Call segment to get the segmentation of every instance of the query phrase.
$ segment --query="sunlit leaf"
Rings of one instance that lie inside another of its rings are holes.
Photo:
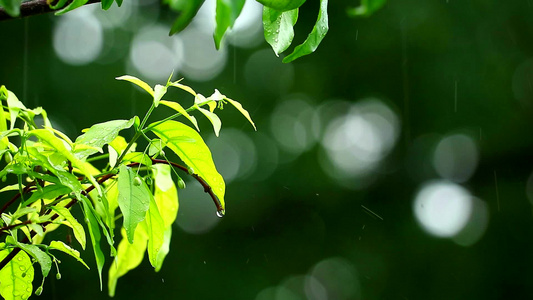
[[[172,10],[178,12],[178,16],[172,26],[170,31],[170,35],[180,32],[189,25],[192,20],[204,2],[206,0],[166,0],[163,2],[170,6]]]
[[[165,229],[164,233],[164,237],[163,242],[157,256],[157,261],[155,266],[154,267],[155,271],[158,272],[161,268],[163,264],[163,262],[170,249],[170,245],[172,233],[172,228],[173,227],[169,226]]]
[[[152,97],[154,96],[154,92],[152,88],[145,82],[133,76],[128,75],[124,75],[116,78],[115,79],[119,80],[123,80],[131,82],[135,84],[143,89],[149,93]]]
[[[315,51],[327,33],[329,28],[328,21],[327,8],[328,4],[328,0],[320,0],[320,8],[318,17],[312,31],[303,43],[295,47],[294,51],[283,59],[283,62],[286,63],[290,62],[298,58],[309,54]]]
[[[10,120],[11,126],[10,124],[10,129],[13,129],[16,121],[16,119],[19,114],[21,110],[26,108],[22,102],[17,98],[15,94],[10,91],[6,91],[8,92],[7,99],[8,108],[10,115]]]
[[[64,207],[53,206],[52,209],[60,216],[66,220],[62,223],[72,228],[75,237],[82,247],[82,249],[85,249],[86,243],[86,236],[85,231],[83,227],[72,215],[69,209],[68,209]]]
[[[294,35],[293,27],[296,23],[298,18],[298,8],[283,12],[278,11],[265,6],[263,9],[263,23],[265,40],[269,43],[277,56],[288,48],[292,42]]]
[[[176,219],[178,211],[179,205],[177,188],[176,187],[172,180],[169,168],[169,166],[161,164],[159,165],[154,165],[154,167],[161,167],[160,171],[156,172],[154,197],[158,207],[163,208],[160,211],[161,216],[165,224],[165,227],[169,227],[173,224]]]
[[[103,146],[110,143],[116,139],[120,131],[129,128],[133,125],[134,120],[133,118],[129,120],[115,120],[93,125],[83,134],[76,139],[74,151],[77,158],[82,160],[91,155],[99,151],[94,149],[102,149]],[[89,148],[78,150],[78,145],[87,145]]]
[[[138,224],[144,220],[146,215],[146,212],[149,208],[150,199],[154,197],[142,179],[138,185],[135,179],[139,177],[132,169],[122,165],[119,170],[118,179],[118,188],[119,192],[118,199],[118,203],[123,216],[123,227],[125,228],[129,242],[134,243],[134,233]]]
[[[150,206],[145,219],[148,237],[148,251],[149,259],[151,264],[154,268],[158,265],[157,261],[159,252],[163,244],[164,239],[165,225],[163,220],[161,216],[157,205],[153,197],[150,200]],[[163,210],[167,208],[162,207]]]
[[[24,251],[20,251],[14,258],[9,261],[6,266],[0,269],[0,294],[5,300],[24,299],[28,299],[32,293],[32,284],[34,277],[34,269],[30,258]],[[14,249],[5,249],[0,252],[0,260],[2,260]]]
[[[108,283],[109,296],[113,297],[115,294],[117,280],[131,270],[135,268],[142,262],[147,246],[147,241],[148,237],[146,230],[142,225],[135,232],[134,243],[132,244],[128,242],[126,231],[124,229],[121,231],[123,238],[118,246],[117,255],[114,262],[111,265],[109,270]]]
[[[386,0],[361,0],[360,5],[356,7],[350,8],[347,11],[348,15],[352,17],[367,17],[371,15],[382,7],[383,7],[386,2]]]
[[[197,121],[195,117],[188,114],[188,113],[179,103],[170,101],[162,100],[161,99],[160,103],[173,109],[179,113],[187,118],[195,127],[198,131],[200,131],[198,126]]]
[[[179,81],[177,81],[172,83],[168,86],[176,87],[181,89],[187,92],[196,97],[197,93],[190,87],[186,85],[180,84]]]
[[[152,131],[167,144],[168,147],[181,158],[183,162],[210,185],[214,193],[221,202],[222,206],[224,207],[225,184],[223,179],[216,169],[209,149],[199,134],[193,129],[177,121],[168,121],[153,127]],[[194,143],[180,141],[179,138],[184,136],[194,140]]]
[[[215,134],[218,138],[221,127],[221,121],[219,117],[214,113],[210,112],[210,111],[197,106],[197,109],[203,114],[207,117],[212,124],[214,129]]]
[[[216,22],[216,25],[214,33],[214,39],[216,48],[219,49],[221,44],[222,39],[228,29],[232,28],[237,18],[240,14],[244,5],[245,0],[216,0],[216,14],[215,18]]]
[[[251,123],[255,130],[257,130],[255,125],[250,116],[247,110],[243,108],[241,104],[238,102],[229,98],[225,97],[224,99],[226,100],[236,108],[242,115],[246,117],[247,120]]]
[[[81,259],[79,251],[76,250],[72,248],[64,243],[60,241],[51,241],[49,247],[49,249],[54,250],[58,250],[63,252],[73,257],[86,267],[88,269],[90,269],[88,265]]]

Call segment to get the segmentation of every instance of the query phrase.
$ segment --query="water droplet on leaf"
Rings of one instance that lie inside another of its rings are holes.
[[[222,210],[218,210],[216,213],[216,215],[220,218],[224,217],[225,215],[225,211],[223,208]]]
[[[133,183],[135,186],[139,186],[143,183],[142,182],[141,178],[137,177],[135,177]]]

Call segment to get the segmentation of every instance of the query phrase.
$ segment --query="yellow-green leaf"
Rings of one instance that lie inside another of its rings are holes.
[[[28,299],[32,293],[32,284],[34,277],[34,269],[30,258],[24,251],[20,251],[7,265],[0,270],[0,294],[5,300],[24,299]],[[3,260],[13,249],[5,249],[0,252],[0,260]]]
[[[165,142],[167,146],[181,158],[183,162],[210,185],[214,193],[220,201],[224,209],[225,206],[224,198],[225,190],[225,184],[223,179],[216,169],[211,153],[209,149],[199,134],[193,129],[177,121],[167,121],[153,127],[152,131]],[[183,141],[183,136],[193,140],[195,142]]]
[[[243,108],[241,104],[238,102],[229,98],[225,97],[224,99],[234,106],[241,114],[245,116],[250,123],[251,123],[255,130],[257,130],[255,125],[250,116],[247,110]]]
[[[66,220],[62,223],[72,228],[75,237],[82,247],[85,251],[86,241],[86,234],[83,227],[72,215],[69,209],[68,209],[64,207],[53,206],[52,209],[60,216]]]
[[[210,122],[212,123],[215,134],[218,138],[221,127],[221,121],[219,117],[214,113],[208,110],[202,108],[197,105],[196,104],[196,108],[209,119]]]
[[[88,269],[90,269],[86,263],[81,259],[79,251],[76,250],[72,248],[64,243],[60,241],[51,241],[48,249],[52,249],[61,251],[73,257],[86,267]]]
[[[149,93],[152,97],[154,96],[154,92],[152,88],[145,82],[133,76],[128,75],[124,75],[116,78],[115,79],[119,80],[123,80],[128,81],[135,84],[143,89]]]
[[[197,121],[195,117],[190,115],[179,103],[170,101],[162,100],[161,99],[160,103],[173,109],[179,113],[187,118],[195,127],[198,131],[200,131],[198,126]]]
[[[163,244],[164,240],[165,225],[163,220],[161,216],[157,205],[153,197],[150,200],[150,206],[146,216],[145,223],[147,229],[148,237],[148,252],[149,258],[151,265],[155,268],[158,264],[158,254]],[[163,211],[166,208],[162,207]]]
[[[113,297],[115,294],[117,280],[131,270],[135,268],[142,262],[147,246],[147,242],[148,236],[145,229],[142,225],[135,231],[134,244],[129,243],[125,229],[121,230],[123,238],[118,246],[117,257],[116,255],[115,260],[111,265],[109,271],[108,284],[109,296]]]

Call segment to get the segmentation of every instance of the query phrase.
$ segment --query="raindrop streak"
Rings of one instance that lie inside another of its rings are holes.
[[[457,112],[457,80],[455,80],[455,85],[454,100],[455,100],[454,103],[454,112]]]
[[[219,210],[216,212],[216,215],[220,218],[224,217],[225,215],[225,210],[223,209]]]
[[[496,191],[497,207],[499,213],[500,211],[500,207],[499,192],[497,178],[496,172],[494,169],[494,173],[495,185]]]
[[[366,207],[362,205],[361,206],[365,211],[366,212],[368,213],[372,216],[374,216],[378,218],[383,221],[383,218],[377,214]]]
[[[27,97],[27,88],[28,66],[28,44],[29,26],[28,19],[30,18],[25,18],[24,21],[24,40],[23,61],[23,100],[28,102]]]
[[[355,39],[357,42],[358,38],[358,30],[356,30],[356,34]]]

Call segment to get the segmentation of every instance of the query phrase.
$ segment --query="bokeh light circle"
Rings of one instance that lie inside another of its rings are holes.
[[[423,229],[434,236],[443,237],[453,237],[463,229],[468,222],[473,209],[472,197],[466,189],[454,183],[448,181],[440,180],[430,182],[423,185],[416,195],[413,206],[414,213],[417,220]]]
[[[477,146],[471,137],[463,134],[455,134],[444,137],[438,144],[435,150],[433,161],[434,167],[439,175],[444,178],[459,183],[467,181],[473,175],[478,163],[478,151]]]
[[[149,79],[155,81],[166,81],[168,77],[175,69],[179,70],[183,56],[183,42],[177,37],[168,37],[168,28],[161,25],[143,27],[135,36],[131,46],[129,58],[132,65],[135,69],[135,73],[140,73],[143,78]]]
[[[65,63],[76,66],[83,65],[93,62],[100,54],[103,48],[104,40],[103,28],[100,22],[91,12],[90,7],[83,7],[71,12],[67,15],[60,17],[53,30],[53,45],[56,55]]]

